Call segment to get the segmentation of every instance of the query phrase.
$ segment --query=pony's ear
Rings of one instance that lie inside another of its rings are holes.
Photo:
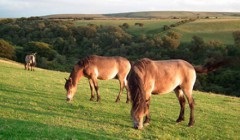
[[[65,78],[66,81],[69,79]]]

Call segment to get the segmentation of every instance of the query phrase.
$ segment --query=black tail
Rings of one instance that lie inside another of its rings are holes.
[[[132,68],[128,76],[128,85],[131,97],[132,105],[132,112],[136,113],[145,112],[146,110],[147,105],[146,102],[146,96],[145,92],[143,88],[143,79],[141,79],[136,71],[137,70],[139,70],[135,67],[132,67]]]
[[[194,66],[195,71],[198,73],[207,73],[213,71],[214,71],[219,68],[227,65],[230,63],[230,59],[224,59],[220,60],[210,61],[203,65],[198,66]]]

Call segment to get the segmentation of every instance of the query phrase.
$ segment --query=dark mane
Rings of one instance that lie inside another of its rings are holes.
[[[97,57],[94,55],[90,55],[92,56],[88,56],[78,61],[80,62],[76,63],[81,67],[86,67],[92,60],[93,62],[94,57]]]
[[[94,57],[97,57],[94,55],[90,55],[92,56],[88,56],[78,61],[77,65],[76,63],[72,70],[69,77],[72,77],[70,78],[75,77],[76,77],[76,73],[79,69],[80,68],[84,68],[89,65],[92,60],[93,62]]]
[[[138,61],[134,64],[132,69],[129,74],[128,80],[129,84],[129,88],[132,102],[132,110],[134,110],[136,111],[132,113],[138,113],[142,111],[145,112],[147,107],[146,98],[146,94],[143,92],[145,92],[143,88],[144,83],[143,82],[141,77],[140,76],[144,77],[144,72],[146,68],[146,64],[148,64],[150,63],[149,59],[143,59],[143,61]]]
[[[147,58],[143,58],[143,59],[136,61],[134,65],[136,67],[142,72],[144,72],[148,64],[149,65],[151,62],[151,60]]]

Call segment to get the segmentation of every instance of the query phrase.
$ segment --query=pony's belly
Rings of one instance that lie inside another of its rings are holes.
[[[152,94],[165,94],[173,91],[177,86],[176,85],[172,86],[173,85],[169,86],[163,86],[155,87],[155,88],[152,92]]]
[[[117,74],[117,71],[112,71],[114,72],[109,72],[99,73],[98,78],[98,79],[102,80],[106,80],[115,78]]]
[[[165,94],[169,93],[173,91],[173,89],[171,90],[163,90],[153,91],[152,94],[154,95],[161,94]]]

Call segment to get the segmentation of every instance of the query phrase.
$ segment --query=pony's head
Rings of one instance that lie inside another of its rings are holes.
[[[146,114],[146,113],[145,109],[141,108],[142,109],[138,108],[139,109],[135,108],[132,108],[131,111],[131,115],[133,122],[133,127],[136,129],[142,129],[143,127],[143,119]]]
[[[66,82],[65,84],[65,88],[67,92],[66,96],[67,96],[66,100],[69,101],[71,101],[73,98],[76,92],[77,88],[77,86],[73,84],[73,81],[71,77],[68,79],[65,78]]]

